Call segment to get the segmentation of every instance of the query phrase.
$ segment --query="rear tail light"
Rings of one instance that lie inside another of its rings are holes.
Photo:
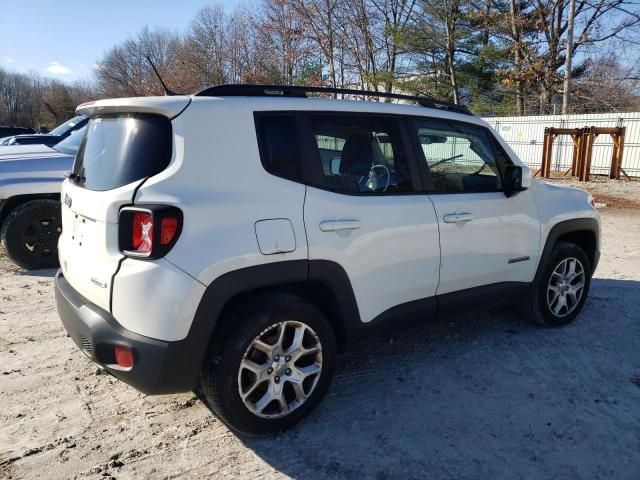
[[[152,250],[153,238],[152,240],[153,228],[153,216],[148,213],[134,213],[132,219],[132,237],[131,242],[132,250],[143,253],[150,253]]]
[[[160,234],[160,242],[162,245],[166,245],[170,244],[174,237],[177,231],[178,225],[178,219],[174,217],[167,217],[161,219]]]
[[[128,256],[132,257],[153,259],[162,257],[172,248],[180,234],[182,226],[182,212],[175,207],[160,205],[142,205],[133,207],[125,207],[121,209],[119,220],[119,240],[120,250]]]

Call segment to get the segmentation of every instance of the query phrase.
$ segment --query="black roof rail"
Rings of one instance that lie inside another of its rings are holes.
[[[426,97],[354,89],[307,86],[269,85],[250,84],[222,84],[206,88],[196,93],[195,96],[274,96],[297,97],[305,98],[308,93],[339,94],[386,98],[412,101],[417,103],[422,106],[455,112],[469,115],[473,115],[466,107],[448,102]]]

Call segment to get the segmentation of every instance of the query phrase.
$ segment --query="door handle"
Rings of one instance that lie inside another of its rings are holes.
[[[326,232],[331,232],[345,230],[355,230],[361,228],[361,222],[358,220],[332,220],[328,221],[324,221],[320,222],[319,226],[321,231]]]
[[[451,214],[445,214],[443,218],[445,223],[455,223],[466,222],[470,221],[474,219],[474,215],[470,213],[455,213]]]

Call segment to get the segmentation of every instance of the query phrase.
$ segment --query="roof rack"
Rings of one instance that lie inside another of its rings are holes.
[[[415,102],[422,106],[455,112],[469,115],[473,115],[466,107],[443,101],[426,97],[363,90],[340,88],[305,86],[270,85],[248,84],[222,84],[206,88],[196,93],[195,96],[274,96],[297,97],[306,98],[308,93],[340,94],[397,99],[411,101]]]

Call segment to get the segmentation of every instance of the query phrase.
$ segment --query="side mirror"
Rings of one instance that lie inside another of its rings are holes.
[[[524,166],[509,165],[505,168],[504,183],[504,192],[507,197],[511,196],[515,193],[525,190],[530,187],[532,179],[531,171],[528,167]]]

